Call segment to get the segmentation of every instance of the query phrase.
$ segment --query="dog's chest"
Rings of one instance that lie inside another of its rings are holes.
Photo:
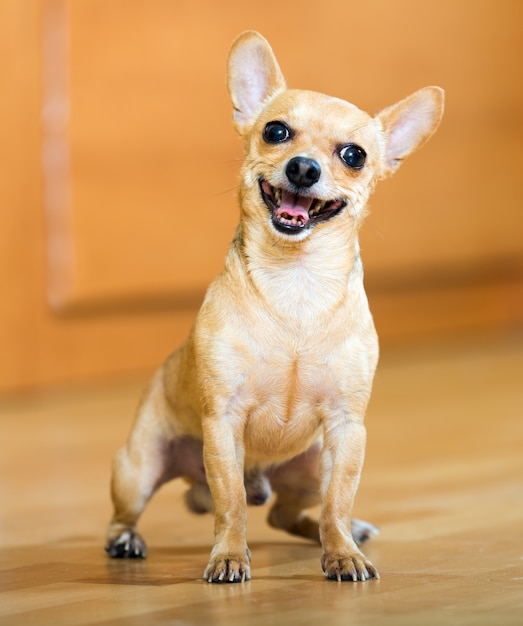
[[[326,311],[331,311],[339,306],[344,300],[346,296],[347,280],[343,278],[344,272],[329,272],[320,268],[325,264],[322,258],[312,257],[306,262],[298,262],[288,265],[284,268],[271,268],[259,267],[251,268],[251,274],[268,311],[294,327],[303,326],[312,327]],[[308,267],[317,263],[318,267]],[[315,340],[313,335],[310,340]]]
[[[201,357],[200,390],[217,417],[225,415],[243,429],[246,457],[257,462],[276,460],[296,455],[305,450],[318,436],[328,416],[349,414],[351,396],[370,386],[374,369],[375,353],[375,334],[363,289],[360,270],[354,272],[348,284],[338,277],[327,278],[305,267],[296,265],[276,273],[278,280],[265,268],[252,272],[251,277],[258,291],[238,293],[233,281],[219,279],[206,302],[197,332],[198,352]],[[217,297],[221,293],[229,294],[226,299]],[[213,324],[215,319],[220,319],[220,325]]]
[[[345,349],[343,342],[335,347],[320,331],[317,337],[311,336],[302,340],[298,347],[287,344],[282,337],[260,351],[257,359],[246,367],[242,383],[236,391],[239,403],[245,408],[245,423],[244,438],[247,457],[259,460],[292,456],[308,448],[318,436],[326,415],[343,406],[350,391],[348,380],[366,377],[357,364],[352,373],[348,371],[350,359],[344,357]]]
[[[318,407],[325,395],[324,385],[315,375],[311,366],[296,358],[277,362],[271,359],[255,371],[250,372],[246,379],[247,383],[243,390],[250,405],[245,417],[245,425],[244,438],[247,455],[261,459],[276,456],[294,454],[297,450],[306,449],[320,427],[320,420]]]

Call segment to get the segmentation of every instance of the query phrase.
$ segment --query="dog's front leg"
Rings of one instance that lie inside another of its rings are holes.
[[[232,426],[232,421],[225,416],[220,418],[208,418],[203,420],[204,444],[204,461],[207,481],[213,497],[215,512],[215,542],[203,577],[209,582],[242,582],[250,579],[250,555],[246,542],[247,503],[244,482],[244,452],[242,435]]]
[[[357,547],[351,532],[351,519],[353,503],[359,482],[364,456],[366,432],[363,422],[345,416],[326,426],[321,461],[321,475],[322,507],[320,519],[320,536],[323,548],[322,567],[326,577],[331,579],[356,581],[379,577],[378,571]]]

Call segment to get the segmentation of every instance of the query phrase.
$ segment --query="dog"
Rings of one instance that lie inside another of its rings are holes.
[[[364,289],[358,237],[368,198],[378,181],[394,173],[405,158],[433,135],[442,117],[445,93],[438,87],[425,87],[372,117],[346,101],[311,91],[288,89],[272,49],[262,35],[249,30],[235,39],[228,58],[228,84],[234,111],[234,124],[246,147],[239,192],[240,220],[222,272],[209,287],[188,339],[156,372],[140,405],[136,421],[127,442],[114,458],[111,488],[114,513],[109,527],[106,551],[115,558],[145,558],[148,549],[135,527],[150,497],[164,483],[180,476],[190,484],[185,501],[194,513],[215,512],[215,541],[203,576],[209,582],[243,582],[250,578],[250,554],[246,540],[247,504],[262,505],[275,493],[267,520],[271,526],[322,543],[321,569],[328,579],[358,581],[379,577],[378,571],[357,546],[377,529],[371,524],[350,519],[363,464],[366,435],[364,420],[378,358],[378,340]],[[311,518],[306,510],[321,503],[319,522]]]

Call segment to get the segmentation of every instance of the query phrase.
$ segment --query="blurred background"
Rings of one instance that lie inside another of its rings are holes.
[[[208,283],[220,269],[238,218],[236,192],[242,147],[231,124],[231,108],[225,84],[225,60],[233,38],[244,29],[258,29],[271,43],[290,86],[316,90],[344,98],[373,113],[428,84],[444,87],[448,102],[442,126],[427,145],[407,161],[395,178],[381,184],[371,201],[371,212],[361,236],[367,288],[383,347],[493,333],[518,333],[523,327],[523,6],[519,0],[369,0],[360,3],[348,0],[239,2],[230,0],[0,0],[0,391],[6,392],[112,378],[146,371],[157,365],[185,337]]]

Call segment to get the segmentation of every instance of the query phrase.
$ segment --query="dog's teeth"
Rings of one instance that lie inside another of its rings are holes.
[[[277,188],[273,188],[273,194],[277,204],[280,205],[281,201],[281,189]]]
[[[311,217],[315,216],[321,212],[325,205],[325,203],[320,201],[315,201],[309,212],[309,214]]]

